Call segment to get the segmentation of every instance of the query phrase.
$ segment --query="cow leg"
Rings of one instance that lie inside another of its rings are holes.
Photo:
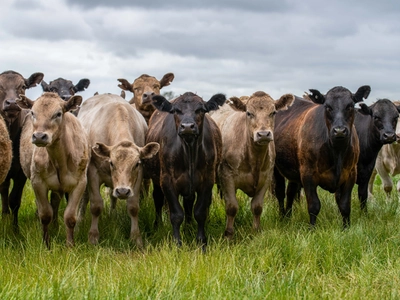
[[[367,207],[368,189],[368,184],[369,180],[362,180],[358,185],[358,198],[359,196],[361,210],[366,213],[367,213]]]
[[[261,190],[256,193],[256,195],[252,198],[251,205],[251,210],[253,214],[253,229],[255,230],[259,230],[260,228],[260,220],[263,209],[264,199],[265,193],[267,188],[266,184]],[[268,183],[271,180],[267,180]]]
[[[79,205],[78,216],[78,223],[83,221],[85,217],[86,213],[87,206],[89,202],[89,192],[87,188],[86,188],[83,195]]]
[[[233,237],[234,233],[234,223],[236,215],[239,209],[238,200],[237,202],[236,194],[236,190],[233,182],[228,179],[225,179],[221,186],[224,200],[225,200],[226,222],[226,226],[224,234],[226,238],[230,239]]]
[[[142,186],[142,175],[139,175],[137,179],[136,183],[134,187],[133,195],[134,196],[127,199],[127,210],[131,220],[131,224],[130,239],[139,249],[143,248],[143,243],[139,227],[139,209],[140,193]]]
[[[1,184],[0,185],[0,191],[2,202],[2,214],[4,215],[8,215],[10,214],[9,199],[9,195],[10,179],[8,178]]]
[[[153,198],[155,207],[156,215],[156,216],[154,224],[154,228],[157,229],[158,227],[162,222],[162,210],[164,203],[164,194],[160,186],[156,184],[153,183]]]
[[[349,183],[349,179],[347,182],[340,187],[340,192],[336,192],[335,194],[335,198],[340,212],[342,216],[343,222],[343,227],[344,229],[349,227],[350,226],[350,222],[351,200],[351,194],[352,188],[354,184]]]
[[[78,183],[74,190],[72,190],[69,194],[68,204],[67,205],[64,214],[64,222],[66,226],[67,234],[67,246],[74,246],[74,230],[77,220],[77,214],[79,206],[79,203],[84,193],[86,186],[87,181],[86,180],[86,173]]]
[[[375,168],[372,175],[371,176],[371,180],[374,175],[374,173],[378,172],[381,178],[383,187],[386,194],[389,198],[391,192],[392,192],[393,187],[393,183],[391,178],[388,172],[382,164],[378,166],[377,167],[377,171]]]
[[[42,225],[43,235],[43,240],[49,250],[50,248],[49,225],[52,220],[53,216],[53,210],[49,202],[48,197],[48,190],[41,181],[37,182],[33,179],[32,184],[36,199],[36,203],[38,211],[38,215]]]
[[[321,205],[320,200],[317,193],[317,187],[313,182],[313,181],[307,178],[303,178],[302,180],[305,194],[306,196],[308,206],[308,210],[310,219],[310,224],[313,228],[315,226],[317,217],[319,213]]]
[[[290,182],[288,183],[287,192],[287,202],[285,214],[287,217],[291,217],[292,213],[292,209],[293,203],[295,198],[297,198],[301,190],[301,186],[299,183],[295,182]]]
[[[18,174],[18,178],[14,179],[13,182],[13,187],[9,196],[9,203],[13,216],[13,223],[16,229],[18,226],[18,215],[19,209],[21,205],[21,202],[23,190],[27,179],[26,177],[21,170]]]
[[[173,189],[173,185],[171,181],[167,181],[162,183],[162,189],[166,198],[168,202],[170,213],[170,220],[172,225],[173,231],[173,235],[178,246],[181,246],[182,244],[180,232],[180,227],[183,222],[184,218],[184,211],[179,202],[179,197]]]
[[[205,224],[208,216],[209,208],[211,204],[212,194],[212,189],[213,183],[206,184],[202,189],[202,191],[197,193],[197,199],[194,210],[194,216],[198,224],[198,230],[196,238],[198,242],[202,247],[203,252],[207,251],[206,250],[207,240],[205,233]]]
[[[285,179],[275,167],[274,170],[275,190],[275,195],[278,201],[279,208],[280,214],[282,218],[285,216],[285,207],[284,203],[285,195]]]
[[[101,196],[100,191],[100,183],[97,174],[96,168],[90,164],[89,165],[87,175],[88,184],[87,185],[87,191],[89,196],[91,217],[92,215],[91,226],[89,231],[88,238],[89,242],[94,245],[98,243],[99,239],[99,233],[98,226],[99,218],[104,207],[104,202]]]
[[[58,213],[59,207],[62,197],[63,196],[58,193],[53,191],[51,191],[50,201],[53,211],[53,217],[52,221],[55,226],[58,226]]]
[[[185,214],[185,221],[187,224],[191,224],[192,222],[193,208],[195,200],[195,194],[193,194],[191,195],[183,198],[183,203]]]
[[[374,167],[373,173],[372,171],[371,177],[368,184],[368,197],[372,197],[373,195],[373,188],[375,179],[377,174],[377,171]]]

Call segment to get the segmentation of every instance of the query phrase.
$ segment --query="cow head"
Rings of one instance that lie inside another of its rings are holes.
[[[294,96],[290,94],[283,95],[279,100],[275,101],[267,94],[262,91],[258,91],[248,98],[246,103],[244,103],[238,98],[234,97],[230,98],[232,102],[234,102],[237,110],[241,110],[246,112],[246,126],[249,135],[256,144],[261,145],[265,145],[274,139],[273,133],[275,120],[275,115],[277,111],[286,109],[294,102]]]
[[[166,73],[160,81],[155,78],[155,77],[144,74],[134,80],[133,84],[131,84],[125,79],[117,79],[121,84],[117,85],[123,90],[131,91],[135,95],[129,103],[135,103],[138,107],[142,106],[151,105],[151,97],[154,95],[159,95],[161,90],[164,86],[168,86],[173,81],[174,77],[174,73]]]
[[[76,109],[82,103],[82,97],[77,95],[70,98],[66,101],[63,101],[58,94],[46,92],[35,101],[30,100],[25,95],[20,95],[20,99],[17,100],[17,104],[22,108],[31,109],[30,113],[31,115],[33,128],[32,139],[32,143],[39,147],[45,147],[51,145],[54,141],[58,139],[63,123],[64,114],[70,110]]]
[[[164,96],[156,95],[152,96],[153,104],[158,110],[168,112],[174,115],[176,129],[178,134],[186,143],[190,144],[197,139],[197,138],[202,132],[204,117],[207,112],[218,109],[222,105],[225,103],[226,99],[225,95],[221,94],[217,94],[211,97],[209,101],[205,102],[202,98],[195,94],[190,92],[188,92],[176,98],[171,104]]]
[[[397,140],[396,129],[398,118],[399,118],[400,106],[396,106],[394,103],[387,99],[381,99],[376,102],[370,106],[368,106],[364,103],[360,103],[360,107],[359,112],[365,115],[371,116],[373,124],[374,131],[378,132],[380,140],[382,144],[387,144],[395,142]]]
[[[142,159],[148,159],[156,155],[160,147],[158,143],[152,142],[147,144],[143,147],[139,147],[132,142],[128,141],[124,141],[112,146],[108,146],[102,143],[98,143],[92,148],[94,153],[101,157],[108,159],[110,166],[111,176],[114,189],[113,190],[113,196],[120,199],[126,199],[134,195],[134,188],[140,172],[142,172]]]
[[[311,94],[308,95],[313,102],[324,106],[325,110],[325,120],[329,133],[330,138],[332,142],[337,142],[342,140],[346,140],[350,137],[355,115],[355,111],[354,107],[356,103],[363,101],[363,98],[367,98],[371,90],[369,86],[363,86],[359,88],[355,94],[351,93],[348,89],[338,86],[340,87],[335,87],[328,91],[327,95],[322,95],[318,90],[310,89]]]
[[[63,100],[67,100],[68,99],[72,96],[76,94],[75,93],[83,91],[90,85],[90,80],[88,79],[81,79],[75,86],[72,82],[72,81],[61,78],[59,78],[52,81],[48,84],[43,80],[41,83],[44,92],[53,92],[58,94]]]
[[[27,80],[20,74],[16,72],[12,71],[4,71],[0,76],[0,112],[6,120],[11,121],[15,120],[19,115],[21,110],[16,101],[21,94],[25,96],[25,90],[35,86],[40,83],[43,77],[44,77],[43,73],[35,73],[31,75]]]

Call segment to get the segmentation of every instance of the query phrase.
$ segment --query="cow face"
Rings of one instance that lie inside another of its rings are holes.
[[[294,102],[294,96],[289,94],[282,96],[278,101],[274,101],[269,95],[262,91],[258,91],[248,98],[245,103],[242,102],[243,106],[237,104],[238,98],[230,100],[236,101],[236,109],[242,108],[242,110],[246,112],[246,126],[249,135],[256,144],[261,145],[266,145],[274,139],[273,132],[274,131],[275,115],[278,110],[286,109]]]
[[[195,141],[202,132],[204,117],[207,112],[218,109],[220,105],[224,104],[227,98],[222,94],[216,94],[207,102],[203,101],[203,99],[195,94],[190,92],[188,92],[175,99],[173,103],[170,102],[160,95],[152,97],[154,106],[159,110],[168,112],[173,114],[174,116],[177,133],[186,143],[190,144]]]
[[[67,100],[68,99],[72,96],[76,94],[75,93],[83,91],[90,85],[90,80],[88,79],[81,79],[75,86],[72,82],[72,81],[61,78],[52,81],[48,84],[44,81],[40,82],[44,92],[53,92],[58,94],[63,100]]]
[[[108,146],[99,142],[91,149],[99,156],[109,160],[112,181],[114,189],[113,190],[113,196],[120,199],[126,199],[134,195],[134,188],[139,177],[141,178],[142,166],[142,160],[151,158],[158,152],[160,147],[158,143],[149,143],[143,147],[139,147],[129,141],[123,141],[113,146]]]
[[[310,89],[311,94],[308,95],[312,101],[318,104],[322,104],[324,107],[325,120],[329,133],[330,138],[332,142],[339,142],[343,140],[347,140],[350,136],[355,116],[355,111],[354,107],[355,103],[359,102],[368,97],[370,90],[370,86],[361,86],[354,95],[347,89],[343,87],[335,87],[328,91],[327,95],[322,95],[319,91]]]
[[[74,96],[65,102],[55,93],[50,93],[46,92],[34,102],[23,95],[20,95],[20,99],[17,100],[17,104],[22,108],[31,109],[31,115],[33,128],[32,139],[32,143],[39,147],[45,147],[51,145],[59,137],[63,124],[64,113],[70,110],[78,108],[82,101],[82,96]]]
[[[7,71],[0,74],[0,113],[4,116],[6,120],[12,121],[16,119],[19,115],[21,110],[16,101],[19,97],[19,95],[25,95],[25,90],[35,86],[41,81],[44,76],[43,73],[35,73],[31,75],[27,80],[20,74],[16,72],[12,71]]]
[[[147,105],[151,105],[151,97],[154,95],[159,95],[161,90],[164,86],[168,86],[173,81],[174,77],[174,73],[166,73],[160,81],[155,78],[155,77],[144,74],[139,77],[131,84],[125,79],[117,79],[122,83],[118,85],[121,89],[130,91],[134,94],[134,98],[130,102],[135,104],[139,106]]]
[[[387,144],[395,142],[397,139],[396,130],[397,124],[399,117],[400,107],[393,104],[394,103],[387,99],[380,99],[369,107],[365,104],[361,103],[359,112],[360,111],[362,114],[371,115],[374,129],[375,132],[378,132],[380,140],[382,144]]]

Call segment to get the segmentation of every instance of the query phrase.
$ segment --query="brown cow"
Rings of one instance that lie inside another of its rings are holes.
[[[31,109],[30,117],[26,118],[21,136],[21,145],[20,149],[22,166],[26,175],[30,179],[35,194],[38,211],[43,230],[43,239],[49,248],[49,236],[48,227],[55,213],[48,200],[48,192],[52,190],[52,195],[68,193],[69,197],[67,206],[64,213],[64,220],[67,231],[67,246],[74,246],[74,228],[76,223],[78,206],[86,187],[86,172],[90,157],[88,142],[84,129],[77,118],[72,114],[67,112],[78,107],[82,101],[82,97],[75,95],[65,102],[55,93],[44,92],[37,100],[33,101],[22,95],[17,102],[22,108]]]
[[[12,158],[12,145],[6,125],[4,120],[0,115],[0,184],[4,182],[11,166]]]
[[[251,201],[251,210],[253,214],[253,229],[259,230],[260,218],[263,208],[263,202],[265,194],[272,182],[274,164],[275,158],[274,129],[275,115],[278,110],[284,110],[294,102],[294,96],[290,94],[283,95],[279,100],[275,101],[265,92],[259,91],[249,97],[242,107],[243,111],[236,111],[225,105],[213,113],[212,117],[219,127],[222,135],[222,159],[218,169],[218,179],[226,205],[225,206],[227,218],[225,236],[232,237],[234,233],[234,220],[239,208],[235,190],[240,189],[250,197],[253,197]],[[240,98],[233,97],[232,101],[240,101]]]
[[[275,193],[279,203],[282,215],[290,215],[294,198],[303,186],[307,200],[310,223],[314,227],[321,206],[317,191],[317,185],[334,194],[343,220],[343,227],[350,226],[351,193],[356,180],[357,170],[357,162],[360,151],[357,133],[354,125],[355,119],[355,103],[360,102],[369,95],[370,86],[363,86],[354,94],[344,87],[333,87],[325,96],[316,90],[310,90],[310,97],[313,102],[296,97],[294,104],[287,110],[278,112],[276,116],[275,131],[276,138],[275,143],[276,150],[275,171]],[[287,202],[286,211],[284,206],[285,190],[285,182],[284,178],[288,179]]]
[[[134,94],[133,98],[128,103],[134,104],[137,110],[143,115],[148,125],[149,120],[155,109],[151,102],[151,95],[160,95],[160,89],[166,86],[170,85],[174,78],[174,73],[166,73],[160,81],[155,78],[155,77],[144,74],[134,80],[132,84],[125,79],[117,79],[121,84],[118,85],[122,90],[129,91]]]
[[[18,213],[21,203],[21,198],[26,181],[26,177],[21,167],[20,160],[19,150],[21,131],[23,122],[28,110],[23,110],[16,104],[16,100],[21,94],[25,94],[25,90],[33,87],[40,83],[44,76],[43,73],[35,73],[26,79],[20,74],[14,71],[6,71],[0,74],[0,115],[4,118],[12,144],[12,164],[5,180],[0,186],[0,191],[2,202],[2,214],[10,214],[10,208],[13,215],[13,222],[16,227],[18,226]],[[14,182],[10,192],[11,179]]]
[[[161,220],[161,212],[164,201],[164,194],[168,203],[173,231],[173,235],[177,243],[181,245],[180,227],[184,219],[189,223],[192,219],[194,205],[194,216],[198,224],[197,240],[201,243],[204,251],[206,246],[205,224],[211,202],[212,190],[216,177],[216,168],[220,160],[222,147],[221,134],[219,128],[207,113],[218,108],[227,100],[223,94],[216,94],[207,102],[193,93],[187,92],[170,102],[162,96],[153,96],[153,104],[159,111],[155,112],[150,120],[148,133],[146,137],[146,142],[158,142],[160,146],[159,154],[155,158],[148,160],[145,166],[145,170],[153,181],[153,194],[156,210],[156,226]],[[183,210],[178,199],[182,194],[184,210]]]
[[[138,247],[142,247],[142,240],[138,223],[140,189],[143,176],[142,160],[150,158],[159,151],[159,143],[150,143],[145,146],[145,135],[147,131],[147,125],[142,115],[129,103],[119,96],[111,94],[104,94],[89,98],[83,103],[78,116],[88,135],[89,144],[92,149],[91,160],[88,169],[88,191],[92,221],[89,236],[90,243],[97,244],[99,238],[98,221],[104,205],[100,192],[100,188],[103,183],[112,189],[113,197],[126,200],[128,213],[131,219],[131,229],[130,238]]]

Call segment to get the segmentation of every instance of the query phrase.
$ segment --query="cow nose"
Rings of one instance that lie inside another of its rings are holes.
[[[334,136],[337,137],[346,137],[348,133],[348,131],[346,127],[335,127],[333,130]]]
[[[258,142],[266,142],[271,141],[273,140],[273,136],[271,131],[258,131],[256,135],[256,138]]]
[[[3,108],[6,110],[11,108],[18,109],[19,109],[19,106],[17,104],[15,99],[8,99],[4,101]]]
[[[121,188],[116,188],[115,191],[115,196],[118,198],[124,199],[129,198],[127,197],[131,194],[131,190],[130,188],[120,187]]]
[[[390,143],[390,142],[394,142],[396,139],[396,134],[394,133],[384,133],[383,136],[384,141]]]
[[[147,92],[143,94],[142,97],[142,102],[145,103],[150,103],[152,98],[153,95],[154,97],[155,93],[153,92]]]
[[[68,94],[64,94],[60,96],[64,101],[66,101],[72,96]]]
[[[193,123],[181,123],[180,128],[181,128],[180,132],[182,133],[180,134],[190,134],[194,133],[195,129],[195,124]]]
[[[49,143],[48,142],[48,135],[46,133],[40,132],[35,132],[32,136],[32,143],[37,145],[41,145]]]

